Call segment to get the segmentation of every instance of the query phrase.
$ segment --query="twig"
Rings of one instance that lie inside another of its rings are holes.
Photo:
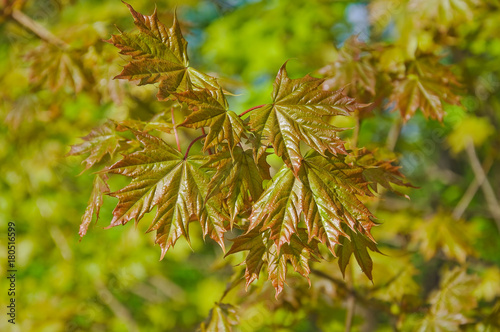
[[[11,14],[11,17],[17,22],[25,28],[29,30],[41,39],[62,49],[66,49],[68,46],[66,43],[57,37],[44,27],[26,15],[22,12],[16,9],[14,9]]]
[[[171,107],[171,114],[172,122],[174,130],[175,137],[177,146],[179,152],[182,152],[181,149],[178,134],[175,123],[174,111],[174,107]]]
[[[452,213],[453,218],[456,220],[460,219],[472,200],[476,193],[482,184],[478,181],[477,177],[475,177],[458,203]],[[493,158],[489,157],[485,162],[482,168],[485,174],[488,173],[493,163]]]
[[[402,126],[402,118],[398,117],[396,121],[392,125],[387,137],[386,146],[389,151],[394,151]]]
[[[253,110],[260,108],[266,105],[267,104],[261,104],[263,105],[259,105],[251,108],[247,110],[240,114],[239,113],[239,117],[241,117],[246,114]]]
[[[137,324],[128,310],[111,292],[101,281],[96,281],[95,284],[99,298],[111,309],[116,316],[126,322],[128,326],[128,330],[134,332],[140,332]]]
[[[188,147],[184,157],[184,160],[186,160],[188,156],[190,150],[194,143],[203,138],[207,136],[206,135],[207,134],[202,135],[196,138],[192,141]]]
[[[346,309],[345,328],[345,332],[350,332],[352,327],[352,322],[353,320],[356,301],[355,297],[352,291],[348,295],[346,302]],[[349,264],[346,281],[346,286],[350,289],[354,290],[352,264]]]
[[[471,166],[472,168],[478,183],[480,183],[484,194],[486,199],[486,202],[494,220],[495,220],[498,231],[500,232],[500,206],[497,199],[494,191],[490,183],[487,178],[485,173],[477,156],[473,143],[470,138],[466,145],[466,151],[470,160]]]

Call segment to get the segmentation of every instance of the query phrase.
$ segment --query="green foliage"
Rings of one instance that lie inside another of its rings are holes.
[[[4,124],[0,133],[0,225],[16,221],[18,246],[18,330],[65,331],[193,331],[333,331],[350,329],[368,331],[494,331],[500,328],[500,292],[498,160],[500,104],[498,23],[500,8],[495,1],[372,0],[368,2],[324,1],[257,1],[159,0],[156,9],[146,2],[25,0],[0,4],[0,112]],[[116,227],[134,220],[136,227]],[[0,331],[12,328],[2,319]],[[7,278],[1,278],[0,287],[7,289]],[[161,255],[151,246],[159,243]],[[98,226],[110,221],[108,229]]]

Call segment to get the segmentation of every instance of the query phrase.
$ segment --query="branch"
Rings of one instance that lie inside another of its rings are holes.
[[[188,156],[190,150],[194,143],[199,140],[207,136],[205,133],[204,135],[202,135],[196,138],[192,141],[188,147],[184,157],[184,160],[186,160]]]
[[[126,322],[128,326],[129,331],[136,332],[140,332],[137,324],[128,310],[111,292],[101,281],[96,280],[95,284],[99,298],[111,309],[116,316]]]
[[[22,12],[16,9],[14,9],[11,14],[11,17],[18,23],[33,33],[41,39],[45,41],[62,49],[68,48],[68,45],[63,41],[57,37],[44,27],[26,15]]]
[[[487,202],[488,207],[493,218],[495,220],[498,231],[500,232],[500,206],[497,199],[494,191],[490,183],[487,178],[485,173],[477,156],[472,140],[469,139],[469,141],[466,145],[466,151],[470,160],[471,166],[472,168],[478,183],[480,183]]]
[[[482,183],[479,182],[476,176],[470,184],[465,193],[462,197],[459,202],[456,206],[452,213],[453,218],[456,220],[460,219],[472,200]],[[487,174],[489,171],[493,163],[493,158],[489,157],[484,163],[482,167],[484,173]]]
[[[241,117],[246,114],[253,110],[260,108],[266,105],[267,104],[261,104],[263,105],[259,105],[251,108],[247,110],[240,114],[239,113],[239,117]]]

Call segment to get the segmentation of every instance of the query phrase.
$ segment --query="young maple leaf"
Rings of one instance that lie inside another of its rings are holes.
[[[355,232],[344,225],[342,226],[347,236],[341,236],[340,241],[340,245],[336,246],[335,253],[339,259],[338,263],[342,273],[345,277],[345,270],[353,253],[364,274],[372,281],[372,273],[373,263],[367,249],[380,253],[374,241],[366,235],[360,232]]]
[[[235,307],[230,304],[220,303],[215,303],[215,306],[211,309],[208,317],[206,321],[201,324],[201,332],[229,332],[233,331],[233,327],[238,325],[238,319]]]
[[[114,35],[107,41],[120,49],[120,54],[130,56],[131,60],[115,78],[126,79],[131,81],[140,80],[139,85],[160,83],[159,99],[167,99],[172,92],[198,88],[218,89],[219,86],[216,79],[200,72],[189,66],[187,51],[187,42],[184,38],[175,15],[172,27],[168,28],[158,20],[156,9],[151,16],[143,15],[135,11],[131,5],[125,3],[129,9],[134,19],[134,23],[139,30],[137,34],[122,32],[118,35]]]
[[[161,139],[142,132],[133,131],[137,138],[144,146],[144,150],[123,156],[125,157],[104,171],[110,173],[121,174],[133,178],[130,184],[120,190],[110,193],[110,196],[117,197],[119,201],[113,212],[113,218],[109,227],[124,224],[133,219],[137,222],[147,213],[157,206],[156,214],[148,231],[157,230],[156,242],[162,248],[162,258],[170,247],[174,245],[178,238],[183,234],[189,242],[188,225],[192,218],[196,218],[200,222],[204,235],[208,235],[213,239],[224,249],[223,235],[226,230],[225,222],[227,218],[221,208],[222,204],[218,198],[214,197],[205,202],[205,198],[211,173],[201,169],[201,165],[207,162],[208,157],[200,156],[194,156],[186,158],[179,152],[168,145]]]
[[[88,205],[83,216],[79,231],[79,234],[81,238],[86,234],[89,226],[92,221],[93,215],[96,214],[96,223],[99,218],[100,209],[103,203],[103,195],[109,193],[110,189],[106,181],[108,179],[107,175],[103,174],[97,174],[94,179],[93,184],[93,188],[89,200]]]
[[[406,196],[395,189],[393,185],[416,188],[408,182],[400,171],[401,166],[396,166],[392,164],[393,160],[378,160],[375,155],[375,152],[371,152],[364,148],[357,151],[355,163],[363,168],[363,178],[369,183],[369,187],[376,193],[378,192],[378,185],[380,185],[386,189],[391,191],[401,196]]]
[[[202,167],[215,168],[216,172],[209,184],[208,189],[207,199],[220,193],[227,203],[232,223],[239,214],[251,208],[251,204],[259,198],[263,191],[262,184],[263,180],[259,166],[255,162],[253,158],[252,150],[244,150],[240,147],[236,146],[233,151],[222,151],[211,156],[210,160]]]
[[[348,116],[358,108],[365,105],[358,104],[355,100],[344,95],[342,90],[332,91],[325,91],[322,85],[325,80],[312,77],[308,75],[298,79],[290,79],[287,74],[285,63],[279,71],[275,81],[272,96],[273,102],[253,111],[250,116],[250,126],[264,145],[272,144],[277,155],[283,158],[286,164],[293,168],[294,172],[298,172],[302,158],[300,150],[300,142],[304,142],[312,148],[321,153],[328,151],[334,154],[341,153],[346,153],[343,141],[337,137],[336,133],[343,130],[327,123],[323,118],[338,115]]]
[[[327,77],[324,84],[337,89],[345,86],[348,94],[353,96],[360,95],[366,90],[371,96],[375,96],[376,76],[376,69],[374,65],[371,61],[371,56],[367,45],[354,36],[346,40],[339,52],[338,58],[335,62],[320,69],[319,73]]]
[[[410,119],[419,108],[425,116],[442,121],[445,113],[443,109],[443,102],[459,105],[459,97],[451,91],[456,88],[458,84],[456,79],[447,66],[443,65],[438,62],[438,58],[425,57],[420,60],[415,60],[408,65],[407,72],[404,79],[400,81],[396,81],[390,100],[395,103],[395,108],[401,112],[402,118],[406,121]]]
[[[86,136],[82,138],[84,141],[83,143],[71,146],[71,151],[66,155],[73,156],[89,153],[89,156],[82,162],[86,164],[84,171],[88,169],[103,159],[106,154],[109,154],[111,158],[120,146],[120,142],[125,139],[116,134],[115,125],[111,120],[101,126],[94,129]]]
[[[198,91],[191,90],[173,94],[180,102],[186,102],[194,111],[179,126],[194,128],[210,127],[210,131],[205,139],[204,150],[214,147],[226,140],[231,150],[232,150],[236,144],[240,142],[245,129],[242,121],[238,115],[228,109],[228,104],[222,89],[214,90],[203,89]]]
[[[363,169],[358,166],[351,166],[336,158],[326,158],[311,150],[304,158],[303,166],[296,177],[291,169],[285,166],[273,177],[272,182],[254,205],[250,218],[249,230],[260,227],[261,232],[270,229],[270,238],[276,243],[278,251],[284,243],[289,243],[292,235],[296,233],[302,215],[307,226],[309,240],[317,238],[334,253],[334,246],[339,243],[339,236],[347,236],[340,225],[344,224],[367,235],[374,224],[372,215],[357,196],[372,195],[362,175]]]

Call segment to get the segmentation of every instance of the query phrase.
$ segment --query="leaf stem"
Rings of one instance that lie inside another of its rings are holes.
[[[177,146],[179,152],[182,152],[181,149],[178,134],[175,124],[174,109],[174,107],[171,107],[171,113],[172,123],[174,128],[174,132]]]
[[[207,136],[206,134],[199,136],[192,141],[188,147],[184,157],[184,160],[186,160],[188,156],[190,150],[194,143],[203,138]]]
[[[400,117],[396,119],[396,120],[393,124],[388,134],[386,142],[386,146],[389,151],[394,151],[402,126],[402,118]]]
[[[239,117],[241,117],[250,112],[253,110],[260,108],[266,105],[267,104],[261,104],[263,105],[259,105],[251,108],[247,110],[240,114],[239,113]]]

